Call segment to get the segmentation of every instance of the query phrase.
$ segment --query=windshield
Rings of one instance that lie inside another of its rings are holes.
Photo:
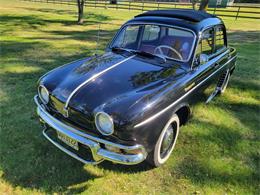
[[[194,34],[189,31],[171,27],[166,26],[154,25],[147,24],[145,25],[128,25],[123,28],[118,35],[114,40],[111,45],[112,48],[116,47],[119,48],[123,48],[131,50],[136,50],[148,53],[155,55],[159,55],[168,59],[172,59],[180,61],[188,61],[190,56],[194,41]]]

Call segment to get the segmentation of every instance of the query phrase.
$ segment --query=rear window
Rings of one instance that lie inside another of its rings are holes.
[[[209,29],[203,32],[202,37],[202,38],[199,43],[197,49],[196,53],[197,55],[201,54],[205,54],[210,55],[213,53],[214,47],[214,38],[213,40],[214,34],[214,29],[212,28]]]
[[[171,36],[176,36],[189,37],[193,37],[193,36],[190,32],[177,29],[171,28],[169,28],[168,31],[168,35]]]
[[[226,47],[225,45],[224,36],[224,27],[222,26],[217,26],[216,29],[216,36],[215,41],[216,41],[215,45],[216,51],[222,50],[222,49]]]

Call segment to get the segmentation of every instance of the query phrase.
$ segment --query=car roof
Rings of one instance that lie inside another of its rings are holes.
[[[203,20],[209,18],[213,18],[217,16],[210,14],[203,11],[194,10],[190,9],[172,9],[168,10],[156,10],[148,11],[144,13],[140,14],[134,17],[151,16],[169,17],[183,19],[188,20],[194,22],[199,22]]]
[[[189,29],[193,31],[197,34],[198,33],[204,29],[209,27],[210,26],[219,24],[223,24],[222,20],[216,16],[205,12],[196,10],[188,9],[172,9],[170,10],[154,10],[146,12],[143,13],[138,15],[133,19],[127,22],[127,24],[132,23],[151,23],[167,25],[171,25],[175,26]]]

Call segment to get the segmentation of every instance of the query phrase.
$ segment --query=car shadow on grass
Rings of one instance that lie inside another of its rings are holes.
[[[142,172],[148,171],[154,169],[154,168],[145,161],[139,164],[135,165],[129,165],[117,164],[107,161],[103,161],[103,162],[97,165],[99,167],[103,169],[120,173],[129,173],[127,174]]]
[[[193,118],[191,122],[193,124],[197,124],[201,129],[205,129],[206,133],[201,131],[194,134],[189,134],[189,132],[184,132],[184,141],[188,140],[189,144],[195,146],[196,150],[192,147],[188,154],[185,154],[183,159],[176,167],[183,177],[189,179],[192,183],[196,183],[202,186],[208,186],[212,184],[223,186],[227,192],[234,192],[231,185],[237,185],[244,189],[252,188],[251,191],[257,194],[259,190],[258,182],[260,179],[260,164],[259,151],[256,146],[259,141],[259,116],[260,106],[256,103],[233,101],[225,96],[230,91],[234,88],[244,91],[247,90],[252,92],[251,97],[257,99],[256,95],[259,87],[253,82],[243,81],[235,79],[232,79],[230,84],[223,96],[218,96],[207,106],[211,107],[215,107],[219,109],[232,119],[229,123],[227,121],[221,124],[214,122],[214,117],[212,120],[200,118]]]
[[[198,153],[192,153],[186,154],[181,162],[179,162],[176,168],[184,177],[189,179],[192,183],[196,183],[203,186],[207,186],[211,184],[217,184],[226,187],[230,184],[235,184],[241,186],[245,189],[253,185],[256,191],[260,177],[259,166],[259,158],[257,150],[251,146],[247,149],[241,150],[239,148],[243,143],[246,147],[248,143],[253,143],[256,139],[253,137],[248,137],[240,132],[238,129],[232,129],[232,128],[220,125],[216,125],[209,122],[193,120],[194,123],[198,123],[202,126],[208,127],[209,132],[204,134],[196,134],[196,138],[192,139],[192,144],[199,148],[200,152]],[[204,146],[212,145],[207,152]],[[208,155],[199,154],[204,152]]]

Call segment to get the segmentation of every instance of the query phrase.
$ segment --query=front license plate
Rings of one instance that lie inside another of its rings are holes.
[[[59,139],[69,146],[76,150],[79,150],[78,142],[75,140],[57,131],[57,135]]]

